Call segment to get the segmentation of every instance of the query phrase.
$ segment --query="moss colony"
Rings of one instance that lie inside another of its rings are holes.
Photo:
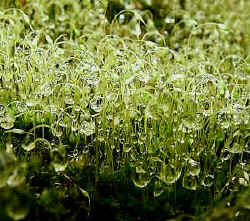
[[[74,0],[1,0],[0,6],[0,221],[18,220],[37,221],[41,220],[54,221],[96,220],[143,221],[233,220],[237,221],[250,219],[249,161],[250,157],[250,38],[250,1],[210,0],[162,0],[120,1]]]

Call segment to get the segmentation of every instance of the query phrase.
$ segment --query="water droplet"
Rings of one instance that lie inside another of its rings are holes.
[[[181,80],[184,80],[185,79],[185,75],[183,74],[173,74],[170,78],[169,80],[172,81],[174,81],[179,80],[177,81]]]
[[[125,143],[123,146],[123,152],[128,153],[131,151],[132,147],[129,143]]]
[[[58,163],[53,162],[52,164],[55,170],[55,172],[62,172],[66,169],[67,165],[67,162],[66,164]]]
[[[159,197],[164,191],[163,187],[164,189],[164,187],[161,181],[155,181],[154,186],[154,188],[153,193],[154,197]]]
[[[6,152],[0,152],[0,188],[6,186],[7,184],[7,182],[12,173],[15,168],[16,164],[16,160],[14,156]]]
[[[15,169],[12,175],[8,178],[7,183],[10,187],[14,187],[18,186],[23,183],[25,182],[25,176],[22,166],[19,166],[19,167]]]
[[[137,174],[136,176],[137,177],[133,179],[133,182],[135,186],[139,188],[143,188],[147,186],[150,182],[151,180],[148,174],[140,173],[141,174]]]
[[[13,203],[13,202],[9,204],[6,209],[7,211],[8,216],[9,216],[14,220],[19,221],[17,220],[22,220],[27,216],[29,212],[29,208],[24,206],[23,205],[21,202],[17,202]]]
[[[125,16],[126,15],[123,14],[119,15],[119,22],[120,24],[124,24],[125,22]]]
[[[71,124],[71,130],[74,132],[78,130],[79,128],[78,124],[76,122],[72,121]]]
[[[10,175],[10,172],[8,172],[4,171],[6,172],[1,172],[0,175],[1,175],[0,182],[0,188],[1,188],[7,185],[7,181]]]
[[[146,172],[143,168],[142,166],[137,166],[136,169],[136,173],[146,173]]]
[[[6,152],[11,154],[12,152],[13,154],[13,144],[11,143],[6,143]]]
[[[221,160],[222,158],[222,162],[229,160],[231,158],[231,154],[227,149],[223,152],[222,156]]]
[[[243,186],[248,187],[249,186],[249,182],[243,177],[240,177],[239,180],[239,184]]]
[[[23,112],[27,111],[27,105],[26,104],[21,102],[17,102],[16,105],[16,107],[19,112]]]
[[[7,182],[12,173],[14,165],[14,159],[12,159],[11,155],[4,152],[5,153],[0,153],[0,188],[6,186],[7,184]]]
[[[241,145],[237,143],[234,143],[232,147],[230,148],[229,149],[230,152],[233,153],[243,153],[244,149],[244,145]]]
[[[168,24],[174,24],[175,23],[175,19],[174,18],[166,17],[165,19],[165,23]]]
[[[213,185],[214,181],[214,176],[212,175],[207,175],[203,178],[202,185],[206,187],[211,187]]]
[[[67,126],[67,121],[63,119],[60,119],[58,123],[59,126],[66,128]],[[68,119],[70,119],[69,117]]]
[[[27,151],[31,151],[32,150],[36,147],[35,142],[31,142],[31,143],[27,145],[23,144],[22,143],[22,148]]]
[[[39,104],[39,102],[35,100],[28,100],[26,103],[26,104],[28,107],[37,106],[35,105]]]
[[[65,97],[64,101],[66,105],[73,105],[74,103],[74,101],[72,97]]]
[[[243,173],[244,175],[244,177],[248,183],[249,181],[249,176],[248,172],[244,171]]]
[[[182,181],[182,186],[187,189],[190,190],[196,190],[197,188],[197,181],[196,177],[189,174],[190,173],[185,173],[185,174]]]
[[[162,163],[161,171],[159,176],[157,176],[160,180],[167,184],[172,184],[176,182],[180,177],[181,176],[182,168],[180,167],[169,164],[167,165],[164,163]]]
[[[14,128],[14,124],[15,120],[14,117],[12,117],[8,115],[4,117],[1,117],[0,120],[0,125],[2,128],[7,130],[12,128],[13,126]]]
[[[119,117],[115,117],[114,120],[114,126],[115,126],[119,125],[120,121]]]
[[[131,27],[131,31],[134,35],[139,36],[141,34],[141,30],[139,22],[132,24]]]
[[[53,135],[57,137],[61,137],[63,133],[62,129],[58,127],[57,128],[53,128],[52,133]]]
[[[15,163],[16,159],[14,156],[15,155],[10,154],[6,152],[0,152],[0,169],[4,169],[5,167],[9,168],[10,166],[11,165]]]
[[[102,108],[102,103],[101,105],[102,101],[102,97],[97,97],[93,98],[90,102],[89,109],[91,114],[94,115],[100,112],[101,112]]]
[[[190,145],[192,145],[194,141],[194,139],[193,138],[189,138],[188,141]]]
[[[93,122],[89,122],[85,121],[85,122],[81,124],[81,128],[80,131],[81,133],[87,135],[85,136],[89,136],[95,133],[95,122],[91,121]]]
[[[224,129],[228,129],[230,125],[230,122],[226,121],[221,123],[221,128]]]
[[[190,175],[194,176],[198,176],[200,173],[200,163],[196,161],[194,161],[194,160],[190,158],[188,161],[189,163],[189,169]]]
[[[53,105],[50,105],[46,107],[46,110],[51,113],[57,113],[57,106]]]

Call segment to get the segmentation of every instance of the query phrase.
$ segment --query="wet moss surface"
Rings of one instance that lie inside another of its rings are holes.
[[[2,0],[0,6],[0,220],[49,220],[127,220],[167,220],[171,221],[198,220],[212,221],[219,220],[248,220],[250,204],[249,175],[250,127],[249,84],[250,68],[249,17],[250,5],[248,1],[164,1],[121,1],[79,1]]]

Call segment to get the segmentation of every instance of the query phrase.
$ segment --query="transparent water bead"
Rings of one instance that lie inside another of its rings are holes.
[[[81,124],[80,133],[85,134],[87,136],[89,136],[95,133],[95,122],[91,121],[93,122],[88,122],[86,121]]]
[[[200,162],[198,162],[190,158],[188,162],[189,164],[189,169],[190,175],[194,176],[198,176],[200,173]]]
[[[213,185],[214,181],[214,176],[212,175],[207,175],[203,178],[202,185],[206,187],[211,187]]]
[[[22,144],[22,148],[27,151],[31,151],[32,150],[36,147],[36,143],[34,142],[29,143],[28,145]]]
[[[144,188],[149,184],[151,180],[150,176],[146,173],[139,173],[141,174],[137,174],[135,178],[133,180],[134,185],[139,188]]]
[[[0,116],[0,127],[2,127],[2,128],[7,130],[12,128],[14,126],[15,118],[9,115],[3,115],[5,116]]]
[[[19,186],[21,184],[25,182],[25,177],[24,173],[21,168],[16,168],[11,176],[9,177],[7,182],[8,186],[13,187]]]
[[[28,215],[29,211],[29,207],[24,204],[25,203],[18,201],[20,200],[16,200],[15,199],[14,204],[12,200],[11,203],[10,202],[6,209],[8,216],[9,216],[14,220],[16,221],[26,219],[24,218]]]
[[[49,105],[44,109],[47,111],[54,114],[57,113],[58,109],[56,105]]]
[[[248,180],[243,177],[240,177],[239,180],[239,184],[243,186],[248,187],[249,185],[249,181],[246,181]]]
[[[67,165],[67,163],[63,164],[64,163],[58,163],[54,162],[52,163],[54,168],[55,172],[62,172],[66,169]]]
[[[244,149],[245,149],[244,146],[244,145],[236,143],[235,142],[231,148],[229,148],[229,151],[232,153],[243,153]]]
[[[137,166],[136,169],[136,173],[139,174],[144,173],[145,175],[146,172],[143,168],[142,166]]]
[[[182,181],[182,186],[187,189],[190,190],[196,190],[198,185],[197,180],[197,178],[196,177],[189,174],[190,173],[185,173],[185,174]]]
[[[125,143],[123,146],[123,152],[128,153],[131,151],[132,147],[133,146],[128,143]]]
[[[166,17],[165,19],[165,23],[168,24],[174,24],[175,23],[175,19],[174,18]]]
[[[154,184],[154,188],[153,193],[154,197],[159,197],[164,191],[163,187],[164,189],[164,187],[161,181],[156,181]]]
[[[159,180],[163,181],[166,184],[172,184],[177,182],[177,181],[180,177],[182,172],[182,168],[174,165],[172,164],[170,164],[166,165],[163,161],[161,169],[159,176],[157,176]]]

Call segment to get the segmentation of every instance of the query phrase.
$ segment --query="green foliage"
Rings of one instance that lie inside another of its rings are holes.
[[[156,1],[81,1],[57,0],[11,1],[5,0],[0,3],[0,203],[0,217],[6,220],[98,220],[105,217],[111,220],[216,220],[245,220],[249,213],[249,196],[250,90],[249,28],[249,16],[250,4],[247,0],[236,3],[229,1]]]

